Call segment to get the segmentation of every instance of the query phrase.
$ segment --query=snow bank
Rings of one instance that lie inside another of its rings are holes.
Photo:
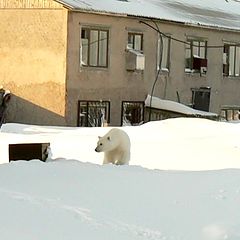
[[[0,235],[2,240],[73,240],[77,239],[92,240],[221,240],[240,240],[240,145],[239,141],[240,127],[239,123],[216,122],[204,119],[179,118],[147,123],[137,127],[122,127],[129,134],[132,144],[132,159],[129,166],[101,165],[102,156],[94,152],[98,135],[104,135],[111,128],[72,128],[52,127],[15,124],[5,124],[0,133],[0,169]],[[26,161],[8,162],[8,143],[49,141],[51,145],[53,156],[56,160],[44,163],[38,160]]]
[[[189,107],[183,104],[176,102],[168,100],[164,100],[154,96],[153,95],[152,100],[150,95],[148,95],[145,101],[145,106],[150,107],[150,104],[152,108],[153,108],[165,110],[188,115],[197,116],[208,116],[217,117],[218,115],[214,113],[197,110]]]
[[[8,240],[22,239],[27,240],[68,240],[73,239],[96,240],[167,240],[222,240],[227,239],[236,240],[240,238],[240,209],[239,205],[240,193],[240,170],[229,170],[198,172],[183,172],[149,170],[134,166],[119,166],[107,165],[103,166],[71,160],[47,163],[36,161],[27,162],[23,161],[0,165],[0,227],[1,239]]]
[[[240,144],[239,140],[240,130],[240,123],[218,122],[204,119],[190,118],[177,118],[147,123],[140,126],[130,127],[122,127],[128,134],[131,140],[131,158],[130,165],[137,165],[151,169],[172,170],[211,170],[229,168],[240,168]],[[38,142],[50,142],[53,158],[75,159],[84,162],[89,162],[97,164],[102,164],[103,154],[94,152],[98,136],[102,136],[111,129],[111,127],[95,128],[68,128],[24,125],[14,124],[5,124],[0,133],[0,163],[8,162],[8,143],[15,143]]]

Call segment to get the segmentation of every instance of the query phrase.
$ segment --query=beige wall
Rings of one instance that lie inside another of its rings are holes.
[[[127,18],[115,17],[110,17],[91,14],[85,14],[73,12],[69,16],[68,59],[67,84],[68,103],[67,108],[68,116],[67,120],[69,125],[76,125],[77,121],[77,104],[78,100],[111,100],[111,125],[120,125],[121,121],[121,105],[123,100],[132,101],[144,101],[147,93],[147,87],[148,83],[147,79],[154,75],[155,68],[147,66],[146,71],[132,72],[126,71],[125,62],[126,55],[127,37],[128,30],[142,31],[142,25],[138,24],[138,20],[128,20]],[[80,32],[81,26],[90,26],[94,26],[105,27],[109,29],[109,67],[105,69],[86,67],[81,67],[79,60]],[[149,37],[149,41],[153,41],[155,44],[155,33],[148,29],[144,29],[144,34]],[[155,51],[150,48],[147,44],[143,46],[149,52],[155,55]],[[148,57],[151,55],[146,55],[146,65],[153,61]]]
[[[69,125],[76,125],[77,121],[77,104],[78,100],[111,100],[111,125],[119,125],[121,120],[121,101],[125,100],[132,101],[144,101],[147,94],[151,92],[151,88],[156,76],[157,42],[157,33],[145,25],[139,23],[139,19],[121,17],[79,13],[77,12],[72,12],[69,16],[68,59],[67,84],[68,101],[67,104],[67,120]],[[154,95],[166,99],[177,101],[177,90],[179,94],[181,102],[185,104],[190,104],[192,95],[191,88],[206,87],[211,87],[211,96],[210,111],[219,113],[221,105],[226,104],[236,104],[240,105],[240,78],[231,79],[222,77],[222,49],[208,49],[208,70],[206,75],[201,77],[199,73],[189,74],[185,73],[185,48],[184,44],[172,40],[171,45],[170,72],[161,74],[155,88]],[[81,26],[89,26],[107,27],[110,31],[109,56],[109,68],[103,69],[81,67],[79,62],[80,30]],[[158,24],[161,31],[170,34],[174,37],[185,41],[187,36],[198,37],[205,37],[208,41],[208,45],[223,45],[223,40],[235,41],[240,39],[240,33],[233,33],[226,31],[213,30],[204,28],[179,25],[175,24],[162,23]],[[125,52],[127,44],[127,32],[132,30],[143,32],[144,39],[145,68],[144,72],[128,72],[125,68]]]
[[[59,5],[49,0],[35,1],[26,0],[24,1],[6,1],[0,0],[0,84],[5,88],[10,90],[12,94],[12,98],[9,105],[7,113],[7,122],[17,122],[37,124],[44,124],[65,125],[65,94],[66,62],[67,15],[67,11]]]
[[[184,69],[185,63],[185,45],[172,40],[171,49],[170,72],[167,77],[166,97],[172,100],[177,100],[176,91],[179,92],[181,101],[187,104],[191,102],[191,93],[190,88],[207,87],[211,87],[210,111],[217,113],[220,113],[221,105],[230,104],[240,105],[240,77],[231,78],[229,77],[223,77],[222,71],[223,57],[223,48],[212,48],[207,50],[208,66],[207,74],[202,76],[198,73],[191,74],[185,73]],[[208,42],[208,46],[219,45],[217,46],[222,46],[225,41],[235,42],[240,41],[240,33],[233,33],[229,31],[223,31],[200,28],[186,27],[174,25],[170,25],[160,24],[162,32],[168,32],[172,33],[172,36],[185,41],[187,36],[200,37],[206,38]],[[163,83],[159,80],[159,84]]]

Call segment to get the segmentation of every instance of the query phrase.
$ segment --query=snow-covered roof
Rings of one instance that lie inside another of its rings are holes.
[[[56,0],[72,10],[80,10],[85,11],[107,13],[131,16],[145,17],[181,23],[189,25],[194,25],[217,28],[222,28],[236,30],[240,31],[240,3],[233,1],[226,2],[225,0]]]
[[[152,96],[148,95],[145,101],[145,106],[150,107],[150,104],[152,108],[164,110],[178,113],[195,116],[210,117],[216,117],[219,116],[215,113],[207,112],[194,109],[187,106],[183,104],[176,102],[168,100],[164,100],[153,96],[151,101],[151,97]],[[149,103],[151,102],[151,104]]]

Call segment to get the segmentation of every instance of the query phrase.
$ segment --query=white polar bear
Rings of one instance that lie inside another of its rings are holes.
[[[112,164],[121,165],[128,165],[130,160],[130,148],[131,142],[130,144],[130,139],[126,132],[122,130],[117,128],[113,128],[106,134],[102,137],[99,137],[95,151],[98,152],[104,152],[104,157],[103,164],[112,163]]]

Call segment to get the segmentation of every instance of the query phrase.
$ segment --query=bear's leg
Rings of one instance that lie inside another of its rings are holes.
[[[111,152],[105,152],[104,157],[103,164],[107,164],[110,163],[115,164],[115,158],[114,160],[113,156]]]
[[[129,152],[125,152],[127,153],[122,153],[119,157],[117,161],[114,163],[117,165],[128,165],[130,160],[130,156]]]

